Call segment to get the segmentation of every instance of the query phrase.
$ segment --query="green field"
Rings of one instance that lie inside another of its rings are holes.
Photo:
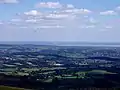
[[[67,69],[64,67],[55,67],[51,68],[45,67],[41,69],[42,71],[53,70],[59,69],[60,70]]]
[[[52,81],[52,79],[48,79],[43,82],[51,83]]]
[[[29,90],[27,89],[19,88],[6,86],[0,86],[0,90]]]
[[[88,73],[95,74],[116,74],[118,73],[107,72],[109,71],[103,70],[91,70],[93,71],[89,71]]]
[[[16,68],[6,68],[4,69],[0,69],[0,71],[9,72],[13,72],[17,70]]]

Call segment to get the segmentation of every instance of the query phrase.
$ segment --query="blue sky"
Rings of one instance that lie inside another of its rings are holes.
[[[97,42],[120,42],[120,24],[119,26],[120,20],[120,0],[0,0],[0,41],[76,41]]]

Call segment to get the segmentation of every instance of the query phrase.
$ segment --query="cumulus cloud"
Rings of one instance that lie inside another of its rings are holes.
[[[20,1],[16,0],[0,0],[0,3],[10,4],[14,3],[18,3]]]
[[[88,14],[92,12],[93,11],[91,11],[87,9],[68,9],[61,11],[67,13],[80,14]]]
[[[19,14],[17,14],[17,17],[19,18],[15,18],[11,20],[10,21],[7,25],[13,28],[13,27],[15,28],[26,29],[26,27],[30,29],[41,29],[56,28],[56,29],[60,28],[62,29],[66,27],[69,28],[75,28],[79,26],[78,24],[83,23],[85,23],[85,20],[84,19],[80,21],[79,22],[80,15],[84,15],[83,16],[88,14],[92,12],[93,11],[91,11],[87,9],[82,9],[76,8],[72,5],[71,4],[67,4],[66,6],[65,4],[66,8],[60,10],[50,11],[43,12],[39,10],[32,10]],[[94,26],[92,25],[89,25],[85,26],[85,28],[94,28]],[[91,22],[94,22],[92,19]]]
[[[66,14],[49,14],[49,15],[45,17],[50,18],[55,18],[57,19],[66,18],[70,16]]]
[[[29,15],[34,16],[41,15],[41,13],[36,10],[30,10],[32,11],[24,12],[25,15]]]
[[[42,2],[38,4],[39,6],[39,8],[53,8],[55,9],[51,11],[45,10],[44,12],[41,10],[40,9],[27,11],[23,13],[17,15],[18,18],[11,19],[5,26],[7,25],[8,26],[11,28],[29,29],[37,29],[35,30],[42,29],[49,29],[54,28],[58,29],[59,28],[63,29],[64,28],[69,29],[73,28],[88,29],[93,29],[101,25],[100,23],[104,23],[102,22],[104,21],[97,23],[99,21],[95,19],[92,15],[96,13],[91,13],[94,12],[90,10],[85,8],[77,8],[73,6],[75,5],[69,4],[62,4],[58,2]],[[113,11],[105,11],[107,12],[102,12],[99,14],[104,15],[116,15],[114,14],[115,12]],[[112,27],[106,27],[106,29],[110,29]]]
[[[100,15],[117,15],[117,12],[110,10],[109,11],[101,12],[100,11]]]
[[[70,9],[75,8],[74,5],[70,4],[62,4],[59,2],[42,2],[38,3],[34,6],[37,8],[45,8],[58,9]]]
[[[91,11],[87,9],[82,9],[72,8],[72,6],[69,6],[69,9],[65,9],[51,12],[41,12],[36,10],[32,10],[27,12],[23,12],[25,13],[23,14],[27,16],[27,18],[31,18],[32,15],[32,19],[33,17],[32,22],[33,20],[34,19],[47,19],[49,20],[54,19],[69,19],[67,18],[72,19],[73,19],[77,16],[76,15],[80,14],[78,15],[87,14],[88,14],[92,12],[93,11]]]
[[[99,12],[93,11],[83,7],[79,8],[71,4],[62,4],[58,2],[41,2],[36,5],[37,7],[32,10],[21,12],[23,13],[16,14],[16,15],[13,19],[4,21],[0,21],[0,26],[1,30],[0,34],[4,36],[0,37],[1,41],[2,40],[8,36],[7,40],[36,40],[36,39],[40,41],[41,40],[74,40],[82,40],[85,38],[87,38],[89,40],[96,39],[96,37],[105,39],[103,38],[110,34],[110,36],[113,36],[114,31],[119,32],[120,24],[119,26],[120,19],[119,21],[118,17],[112,16],[113,17],[108,17],[108,15],[117,15],[117,12],[119,15],[119,6],[116,11],[116,9],[115,9],[103,12]],[[117,34],[119,37],[119,33],[116,33],[115,35]],[[105,32],[99,32],[101,31],[107,31]],[[6,1],[4,0],[0,0],[1,1]],[[104,15],[104,17],[102,16],[100,15]],[[19,0],[14,0],[17,1]],[[18,38],[13,38],[16,37]],[[7,0],[9,1],[11,0]],[[4,35],[5,33],[5,37]]]
[[[40,8],[62,8],[62,5],[58,2],[41,2],[37,4],[36,3],[35,7]]]

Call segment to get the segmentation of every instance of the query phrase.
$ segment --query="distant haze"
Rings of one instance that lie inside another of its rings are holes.
[[[0,42],[0,44],[9,44],[14,45],[12,44],[16,45],[14,44],[21,45],[25,45],[23,44],[27,45],[26,44],[30,45],[28,44],[33,45],[51,45],[55,46],[53,45],[58,46],[120,46],[120,43],[109,43],[111,42],[107,43],[104,43],[100,42],[102,43],[95,42],[97,43],[93,42],[41,42],[37,41],[39,42],[35,41],[30,41],[32,42],[28,41],[23,41],[25,42],[21,41],[11,41],[7,42],[9,41],[3,41],[5,42]]]

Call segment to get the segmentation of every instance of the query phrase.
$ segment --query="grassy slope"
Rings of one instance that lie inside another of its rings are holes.
[[[6,86],[0,86],[0,90],[26,90],[28,89],[19,88]]]

